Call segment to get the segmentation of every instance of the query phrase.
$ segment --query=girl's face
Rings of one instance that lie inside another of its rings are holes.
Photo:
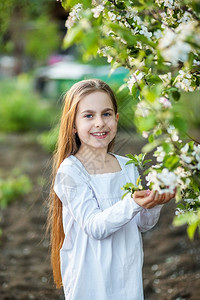
[[[81,147],[85,146],[94,148],[99,149],[103,148],[107,150],[109,144],[114,138],[116,134],[119,115],[115,114],[113,106],[112,101],[107,93],[101,91],[97,91],[89,94],[82,98],[79,102],[75,119],[75,131],[78,135],[81,142]]]

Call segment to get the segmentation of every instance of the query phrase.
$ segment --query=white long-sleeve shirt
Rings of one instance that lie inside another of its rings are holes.
[[[136,203],[130,194],[126,195],[122,201],[122,196],[124,192],[120,188],[127,182],[136,182],[138,175],[137,169],[133,164],[125,165],[128,159],[117,155],[115,155],[121,167],[121,171],[113,173],[95,174],[89,174],[81,163],[76,157],[71,155],[63,161],[57,173],[54,189],[56,193],[62,202],[63,208],[63,224],[65,236],[64,242],[60,252],[61,266],[61,272],[64,291],[65,299],[70,300],[143,300],[143,289],[142,276],[143,254],[141,232],[151,229],[157,222],[160,214],[160,210],[162,206],[157,206],[151,209],[144,209]]]

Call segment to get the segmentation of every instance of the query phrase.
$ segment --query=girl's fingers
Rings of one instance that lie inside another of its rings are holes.
[[[138,191],[134,192],[133,197],[138,204],[143,207],[149,209],[155,207],[153,206],[164,204],[168,202],[173,198],[174,198],[174,194],[168,193],[159,194],[158,191],[142,190],[144,191]]]
[[[161,200],[161,195],[156,191],[155,196],[154,194],[154,199],[157,203],[158,202]]]
[[[149,196],[151,192],[149,191],[151,190],[144,190],[140,191],[135,191],[134,193],[134,197],[140,198],[143,197],[141,198]]]

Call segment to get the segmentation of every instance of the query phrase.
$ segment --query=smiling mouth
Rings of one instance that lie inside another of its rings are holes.
[[[97,132],[95,133],[91,133],[92,136],[99,137],[103,137],[107,136],[108,132]]]

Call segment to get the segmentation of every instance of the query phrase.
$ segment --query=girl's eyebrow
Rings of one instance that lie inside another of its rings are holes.
[[[81,114],[90,113],[94,113],[97,111],[91,110],[86,110],[82,112],[81,113]],[[106,108],[102,110],[102,113],[109,111],[113,111],[113,109],[111,108]]]

